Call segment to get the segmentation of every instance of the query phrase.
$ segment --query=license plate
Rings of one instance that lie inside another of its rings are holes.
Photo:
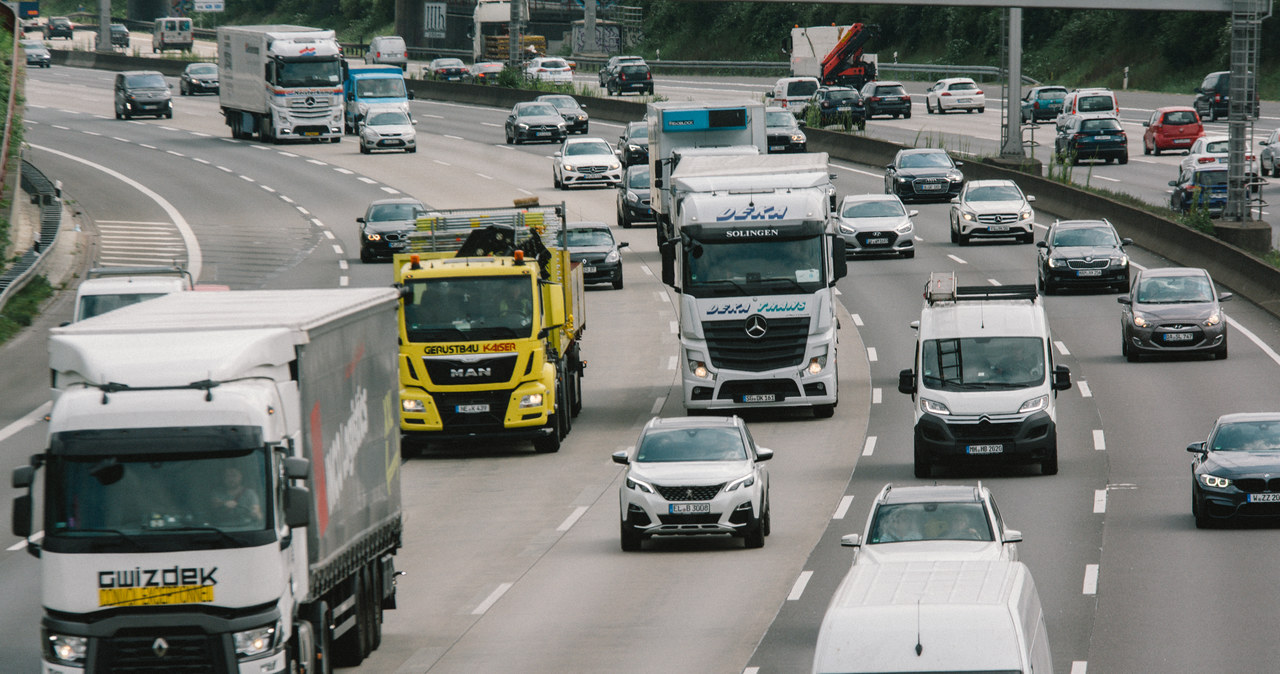
[[[1261,494],[1248,494],[1248,501],[1252,503],[1269,502],[1280,502],[1280,493],[1265,493]]]
[[[869,245],[874,245],[879,244],[881,245],[888,244],[888,238],[870,238],[865,241]]]
[[[742,402],[747,403],[757,403],[776,402],[776,394],[744,394],[742,397]]]
[[[970,103],[972,99],[966,98],[961,98],[957,100],[960,103]]]
[[[988,231],[995,232],[1004,232],[1009,230],[1009,227],[1006,225],[992,225],[988,227]]]
[[[931,191],[939,191],[944,187],[940,184],[926,184],[922,186],[922,190]]]
[[[317,136],[321,134],[317,131],[308,131],[303,133],[304,136]]]
[[[1108,135],[1099,135],[1095,137],[1095,140],[1100,141],[1107,141],[1112,140],[1112,137]]]
[[[851,112],[851,107],[840,107],[836,109],[840,112]]]
[[[669,505],[669,514],[708,514],[711,512],[710,507],[710,503],[673,503]]]
[[[773,151],[777,151],[784,150],[786,146],[782,145],[771,145],[770,147],[769,145],[769,150]]]
[[[1077,277],[1086,277],[1101,276],[1101,270],[1095,269],[1088,269],[1084,270],[1077,270]]]
[[[490,411],[490,404],[464,404],[455,406],[455,411],[458,413],[486,413]]]
[[[1189,143],[1191,139],[1175,139],[1175,144],[1182,144]]]
[[[597,272],[597,268],[593,266],[584,266],[583,271],[588,274]]]
[[[393,139],[391,140],[386,140],[382,141],[384,145],[389,146],[399,146],[403,145],[403,140]]]
[[[543,137],[552,135],[551,134],[551,133],[547,131],[540,131],[535,133],[535,135],[539,137]]]
[[[988,444],[986,445],[971,445],[966,447],[966,453],[971,455],[992,454],[1003,453],[1003,444]]]
[[[1163,340],[1167,342],[1178,341],[1192,341],[1195,336],[1191,333],[1167,333],[1163,335]]]

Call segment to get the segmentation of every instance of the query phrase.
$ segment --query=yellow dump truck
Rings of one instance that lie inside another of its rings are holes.
[[[586,326],[582,265],[572,264],[564,241],[565,205],[541,206],[535,202],[508,207],[432,211],[418,220],[405,252],[395,255],[395,281],[401,292],[398,326],[400,346],[400,429],[409,452],[435,441],[478,439],[531,439],[536,452],[556,452],[582,405],[581,377],[585,366],[579,344]]]

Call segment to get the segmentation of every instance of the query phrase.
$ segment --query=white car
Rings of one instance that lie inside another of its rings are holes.
[[[525,73],[531,79],[559,83],[572,83],[573,71],[566,59],[555,57],[536,57],[527,64]]]
[[[1182,160],[1181,165],[1183,171],[1192,170],[1195,166],[1220,164],[1227,166],[1229,150],[1229,139],[1227,135],[1216,134],[1214,135],[1204,135],[1198,138],[1188,150],[1188,155]],[[1246,174],[1257,175],[1259,171],[1258,158],[1254,153],[1250,152],[1246,154]]]
[[[971,78],[947,78],[939,80],[927,90],[926,99],[926,108],[928,113],[945,113],[951,110],[964,110],[968,112],[976,111],[982,113],[985,109],[985,94]]]
[[[1035,201],[1035,196],[1025,195],[1013,180],[979,180],[967,182],[957,197],[953,198],[950,213],[950,234],[952,242],[965,245],[975,238],[1015,238],[1024,243],[1033,243],[1035,213],[1029,203]]]
[[[553,155],[553,183],[556,189],[566,189],[573,186],[588,185],[597,185],[618,186],[622,180],[622,167],[620,159],[606,140],[596,137],[566,139],[561,150]]]
[[[1018,560],[1017,543],[1022,540],[1021,532],[1006,527],[989,489],[981,485],[929,485],[895,486],[888,483],[874,499],[862,536],[850,534],[841,538],[842,546],[856,548],[854,564],[923,561]]]
[[[907,211],[898,196],[889,194],[862,194],[845,196],[839,210],[839,234],[846,241],[846,255],[895,254],[907,258],[914,258],[914,227],[912,218],[918,214],[917,210]]]
[[[416,153],[416,132],[413,128],[417,120],[412,120],[399,106],[371,107],[364,120],[359,123],[360,152],[367,155],[374,150],[401,150],[408,153]]]
[[[762,464],[773,457],[773,450],[756,446],[742,418],[736,417],[654,417],[645,425],[634,448],[612,454],[613,462],[627,466],[620,492],[620,547],[625,551],[638,551],[644,538],[659,535],[727,534],[744,538],[745,548],[762,548],[770,531],[769,475]]]

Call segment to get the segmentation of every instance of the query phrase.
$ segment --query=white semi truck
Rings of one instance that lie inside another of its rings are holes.
[[[49,674],[108,672],[328,673],[334,664],[357,664],[380,643],[383,609],[395,607],[393,556],[402,537],[396,330],[397,290],[370,289],[175,292],[52,330],[49,342],[53,395],[46,449],[13,472],[13,484],[28,491],[14,499],[13,529],[42,564],[42,672]],[[36,512],[44,535],[34,535]],[[33,503],[33,493],[42,494],[43,508]]]
[[[334,31],[290,25],[259,25],[255,26],[222,26],[217,29],[218,59],[220,85],[219,100],[223,116],[234,138],[247,139],[257,136],[264,142],[278,143],[285,140],[340,141],[343,135],[344,114],[341,51]]]
[[[663,245],[663,281],[679,293],[679,334],[685,407],[692,412],[760,407],[810,407],[818,418],[832,417],[838,401],[837,332],[835,282],[847,274],[845,242],[836,232],[832,215],[832,191],[826,153],[807,154],[685,158],[672,176],[676,235]]]

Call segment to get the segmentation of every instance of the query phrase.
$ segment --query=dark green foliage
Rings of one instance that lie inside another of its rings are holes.
[[[39,314],[39,310],[43,302],[52,295],[53,289],[43,276],[37,276],[30,281],[9,300],[0,312],[0,342],[6,341],[23,328],[29,326],[35,316]]]

